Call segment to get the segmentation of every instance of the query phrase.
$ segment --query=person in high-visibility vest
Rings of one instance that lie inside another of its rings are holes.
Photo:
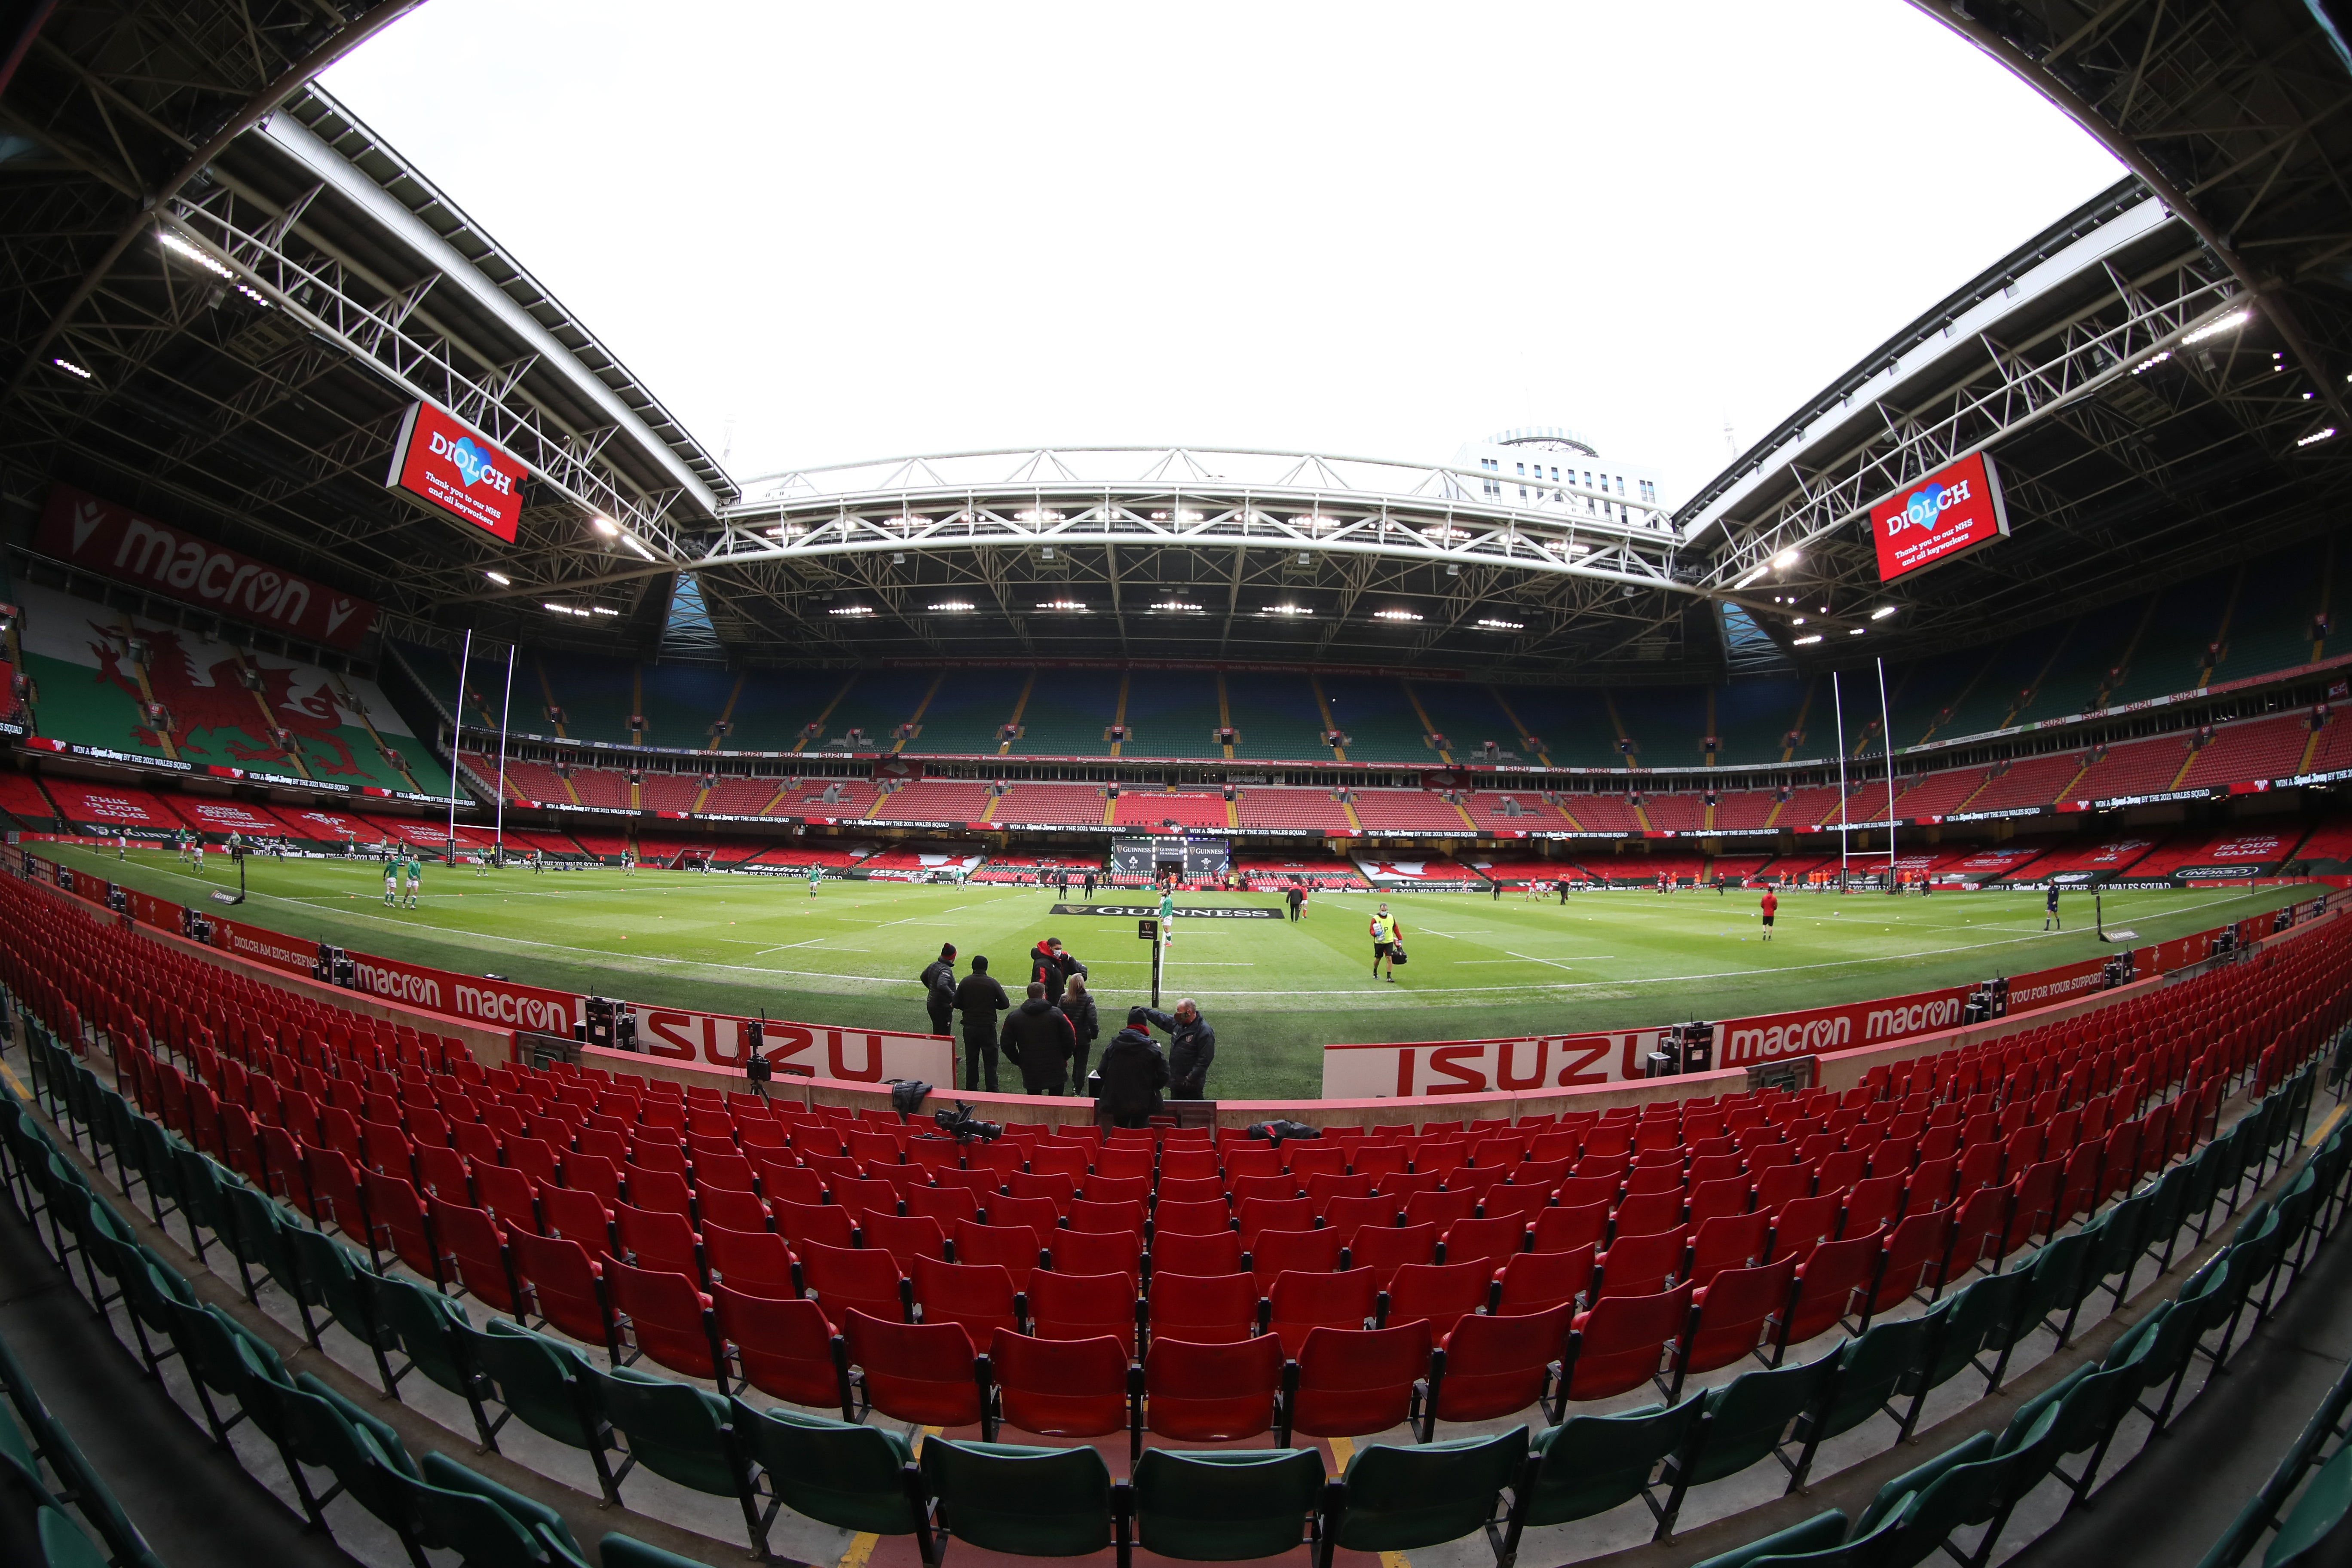
[[[1389,963],[1388,982],[1393,983],[1393,946],[1401,937],[1401,925],[1385,904],[1381,903],[1369,923],[1373,947],[1371,974],[1380,977],[1382,961]]]

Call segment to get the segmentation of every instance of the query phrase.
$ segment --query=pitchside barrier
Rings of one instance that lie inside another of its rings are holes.
[[[343,1002],[352,994],[476,1026],[462,1037],[485,1060],[517,1059],[517,1033],[572,1037],[587,1018],[587,997],[579,994],[461,973],[349,950],[350,986],[320,988]],[[61,879],[57,863],[26,853],[11,858],[21,874],[107,910],[110,892],[121,893],[118,919],[268,969],[278,982],[289,976],[316,984],[317,945],[250,923],[70,871]],[[762,1054],[781,1075],[875,1085],[898,1077],[945,1083],[951,1080],[952,1043],[947,1037],[764,1020]],[[711,1069],[740,1080],[743,1072],[751,1018],[628,1003],[635,1015],[639,1052],[613,1054],[635,1072],[648,1060]]]
[[[1961,1009],[1973,985],[1719,1022],[1716,1070],[1645,1079],[1639,1065],[1664,1032],[1659,1027],[1482,1040],[1327,1046],[1321,1100],[1205,1102],[1219,1125],[1238,1129],[1278,1115],[1320,1126],[1409,1122],[1431,1116],[1510,1116],[1706,1097],[1747,1089],[1753,1068],[1805,1061],[1821,1087],[1851,1088],[1876,1062],[1980,1041],[2146,994],[2169,975],[2210,960],[2221,934],[2233,931],[2241,953],[2311,931],[2326,907],[2325,898],[2290,907],[2292,929],[2274,932],[2274,913],[2130,950],[2138,980],[2114,990],[2099,990],[2106,955],[2011,978],[2007,1016],[1963,1026]],[[25,851],[5,858],[6,869],[68,894],[97,919],[127,920],[146,934],[268,971],[270,981],[347,1005],[364,997],[389,1016],[410,1013],[458,1024],[457,1035],[484,1063],[531,1059],[528,1037],[571,1037],[586,1016],[586,996],[352,952],[351,987],[322,986],[312,977],[317,949],[281,933],[78,874]],[[812,1103],[887,1106],[887,1080],[916,1078],[951,1092],[956,1064],[950,1037],[765,1020],[763,1054],[777,1067],[776,1095]],[[740,1089],[749,1018],[635,1005],[639,1052],[578,1047],[579,1062],[619,1073]],[[1091,1101],[964,1090],[981,1116],[1043,1122],[1092,1121]]]
[[[1481,1040],[1337,1044],[1325,1047],[1322,1093],[1325,1100],[1437,1099],[1600,1087],[1643,1079],[1643,1061],[1663,1042],[1664,1026],[1602,1032]],[[1978,986],[1963,984],[1903,995],[1723,1021],[1716,1024],[1716,1070],[1749,1069],[1870,1046],[1891,1045],[1951,1030],[1963,1024],[1965,1005]],[[2241,948],[2249,950],[2272,931],[2275,916],[2266,915],[2156,943],[2015,976],[2009,979],[2008,1017],[2101,994],[2106,964],[2114,955],[2129,952],[2137,976],[2159,976],[2209,959],[2223,931],[2234,932]],[[2289,907],[2297,927],[2324,912],[2325,899]]]

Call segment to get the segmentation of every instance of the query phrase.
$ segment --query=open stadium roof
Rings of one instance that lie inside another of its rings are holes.
[[[2352,429],[2341,395],[2352,367],[2350,67],[2303,4],[1922,4],[2065,109],[2135,172],[1895,332],[1668,516],[1603,516],[1590,494],[1510,505],[1464,472],[1379,459],[1159,446],[921,456],[736,480],[531,273],[310,77],[406,10],[266,0],[68,4],[44,26],[0,97],[0,321],[9,416],[0,422],[0,489],[19,508],[60,477],[380,601],[390,630],[427,638],[461,626],[534,642],[763,663],[854,663],[896,655],[1428,662],[1517,678],[1718,679],[1747,648],[1803,662],[1790,611],[1874,634],[1817,649],[1927,651],[2005,631],[2326,528]],[[520,537],[510,546],[398,500],[381,481],[403,411],[420,398],[450,408],[530,465]],[[2013,537],[1883,590],[1863,519],[1871,503],[1963,454],[1999,458]],[[591,627],[550,605],[618,612]]]

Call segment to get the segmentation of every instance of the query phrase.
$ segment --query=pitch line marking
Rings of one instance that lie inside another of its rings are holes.
[[[1341,990],[1203,991],[1201,995],[1228,999],[1269,996],[1391,996],[1402,999],[1457,995],[1502,995],[1558,993],[1584,989],[1777,974],[1885,963],[1885,955],[1802,965],[1642,978],[1630,976],[1605,981],[1533,984],[1509,986],[1419,988],[1402,992]],[[896,986],[908,984],[904,978],[850,974],[831,971],[797,971],[767,966],[727,964],[553,943],[435,925],[436,940],[460,938],[583,955],[606,963],[625,956],[632,963],[762,976],[801,978]],[[1919,958],[1972,952],[2076,933],[2032,932],[2023,936],[1916,952],[1899,956]],[[2223,904],[2251,901],[2252,895],[2227,895],[2165,912],[2167,918]],[[249,898],[297,908],[333,901],[254,891]],[[346,918],[388,925],[415,933],[418,923],[386,920],[361,910],[343,910]]]

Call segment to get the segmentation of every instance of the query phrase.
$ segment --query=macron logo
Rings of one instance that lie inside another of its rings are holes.
[[[93,531],[105,519],[104,510],[95,501],[85,500],[75,505],[71,520],[74,552],[78,555]]]

